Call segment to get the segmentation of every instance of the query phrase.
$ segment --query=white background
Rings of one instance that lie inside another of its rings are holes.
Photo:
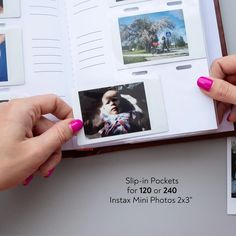
[[[110,154],[75,160],[71,159],[65,160],[50,179],[45,180],[38,177],[26,188],[20,187],[0,194],[0,236],[7,236],[19,235],[30,236],[38,235],[43,236],[55,235],[98,236],[144,236],[188,236],[207,236],[211,235],[218,236],[234,236],[236,232],[236,218],[226,214],[226,139],[220,139],[157,147]],[[112,206],[108,203],[107,197],[112,193],[120,193],[123,189],[122,179],[127,176],[144,176],[147,175],[178,177],[182,183],[180,189],[184,192],[189,193],[194,197],[193,204],[185,207],[171,206],[130,207]],[[236,52],[236,45],[235,14],[236,4],[235,0],[221,1],[223,17],[229,51],[230,54]]]

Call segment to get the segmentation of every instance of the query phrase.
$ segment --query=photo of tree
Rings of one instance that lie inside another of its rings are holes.
[[[121,41],[122,52],[123,56],[124,64],[128,64],[144,62],[178,57],[189,56],[189,52],[186,31],[184,18],[182,10],[174,10],[172,11],[168,11],[125,17],[119,18],[119,25]]]

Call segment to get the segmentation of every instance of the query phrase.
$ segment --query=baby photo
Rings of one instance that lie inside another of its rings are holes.
[[[144,62],[148,62],[179,57],[189,56],[189,49],[183,12],[183,10],[170,10],[172,11],[167,11],[124,17],[118,18],[119,24],[119,28],[123,61],[124,65]]]
[[[0,35],[0,83],[3,82],[9,81],[8,80],[7,64],[6,49],[6,44],[5,35],[1,34]]]
[[[79,92],[79,97],[84,125],[85,136],[89,139],[101,138],[106,137],[139,132],[146,131],[151,129],[149,114],[144,85],[145,84],[141,82],[139,83],[126,84],[112,87],[108,87],[85,91]]]

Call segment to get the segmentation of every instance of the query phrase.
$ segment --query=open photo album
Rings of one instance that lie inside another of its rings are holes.
[[[167,0],[45,0],[12,1],[0,0],[0,100],[4,101],[16,98],[51,93],[55,93],[71,105],[73,109],[75,118],[83,119],[84,129],[71,141],[65,145],[64,150],[78,150],[82,148],[96,148],[100,152],[112,150],[118,150],[151,144],[157,144],[162,141],[168,142],[172,140],[202,137],[206,135],[215,136],[234,132],[234,127],[225,120],[222,124],[218,124],[214,101],[203,95],[197,86],[197,79],[201,76],[208,76],[209,66],[214,59],[222,56],[222,30],[219,30],[219,16],[218,1],[190,0],[175,1]]]

